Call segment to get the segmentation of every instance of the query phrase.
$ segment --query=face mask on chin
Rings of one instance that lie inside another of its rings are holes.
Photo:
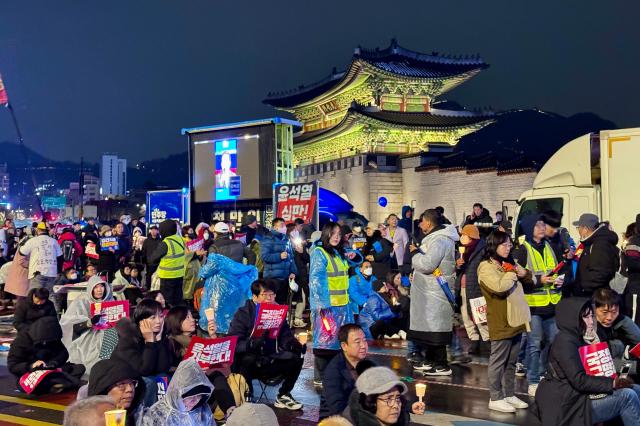
[[[372,272],[372,268],[366,268],[362,271],[363,273],[363,275],[367,276],[371,276],[373,271]]]

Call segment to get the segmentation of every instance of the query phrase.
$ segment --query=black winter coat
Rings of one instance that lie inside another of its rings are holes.
[[[34,327],[23,328],[18,334],[16,338],[11,345],[7,361],[7,365],[10,372],[16,376],[19,377],[32,370],[30,365],[39,360],[45,361],[47,367],[56,368],[61,367],[67,362],[69,355],[67,350],[62,342],[62,332],[56,316],[46,316],[33,323]]]
[[[243,263],[243,258],[247,258],[247,263],[254,266],[256,262],[256,255],[246,246],[240,241],[231,239],[227,236],[225,237],[220,237],[215,239],[207,251],[210,253],[216,253],[225,256],[238,263]]]
[[[54,317],[57,321],[57,316],[54,304],[50,300],[46,300],[44,304],[38,305],[33,303],[33,295],[35,288],[29,291],[26,297],[17,303],[14,315],[13,326],[19,331],[29,327],[32,323],[41,318],[46,317]]]
[[[562,299],[557,306],[556,315],[556,320],[559,331],[550,348],[548,373],[540,383],[536,395],[536,404],[533,408],[533,412],[541,421],[543,426],[576,426],[591,425],[591,402],[589,398],[590,394],[612,394],[614,379],[606,377],[588,376],[584,369],[579,354],[579,348],[588,344],[583,340],[580,313],[584,307],[591,304],[591,299],[576,297]]]
[[[323,388],[320,409],[320,419],[335,415],[340,415],[348,405],[349,398],[352,392],[355,388],[355,380],[351,374],[349,366],[343,352],[339,352],[328,364],[323,373]]]
[[[393,252],[393,244],[386,239],[381,237],[377,242],[379,242],[382,250],[378,252],[374,246],[376,242],[373,238],[367,238],[367,243],[363,250],[364,250],[365,257],[371,255],[375,259],[372,263],[373,274],[380,279],[386,279],[387,274],[393,269],[397,269],[397,262],[390,256]]]
[[[143,264],[148,265],[157,266],[159,263],[153,263],[148,260],[152,257],[151,256],[162,243],[162,239],[160,237],[156,238],[149,236],[143,243],[141,253],[141,260]]]
[[[469,300],[478,298],[483,296],[478,281],[478,265],[482,262],[486,249],[486,245],[484,240],[480,240],[472,254],[470,255],[469,259],[462,267],[456,279],[456,290],[461,289],[461,282],[464,275],[465,277],[465,289],[467,304],[466,308],[468,312],[469,318],[473,318],[470,309]]]
[[[129,318],[123,318],[117,323],[116,327],[118,334],[118,342],[111,358],[127,363],[142,376],[150,376],[166,374],[170,371],[172,358],[167,341],[162,340],[158,342],[146,343],[136,324],[132,322]]]
[[[582,242],[583,246],[583,250],[578,263],[577,270],[573,287],[573,295],[580,296],[590,297],[596,289],[609,287],[609,283],[614,277],[620,266],[619,250],[617,246],[618,240],[618,236],[606,226],[600,226],[592,235]]]

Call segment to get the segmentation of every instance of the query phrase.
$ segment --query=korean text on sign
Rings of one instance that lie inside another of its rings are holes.
[[[230,363],[233,361],[234,354],[237,341],[237,336],[232,336],[215,339],[207,339],[194,336],[191,341],[187,351],[183,359],[193,358],[203,368],[205,369],[217,364]]]

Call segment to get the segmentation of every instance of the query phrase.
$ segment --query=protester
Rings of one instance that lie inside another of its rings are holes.
[[[84,365],[73,364],[68,362],[69,354],[62,342],[62,331],[55,316],[45,316],[34,321],[31,327],[24,328],[20,331],[11,345],[7,360],[7,366],[10,372],[19,380],[24,374],[38,370],[51,370],[60,369],[60,372],[51,373],[40,382],[33,393],[38,394],[58,393],[67,390],[78,388],[81,384],[80,380],[85,371]]]
[[[243,259],[247,259],[247,264],[255,265],[256,261],[256,256],[249,248],[240,241],[231,238],[230,226],[223,222],[218,222],[214,227],[215,238],[214,239],[208,250],[209,253],[216,253],[227,257],[238,263],[243,263]]]
[[[102,241],[103,242],[105,238],[111,238],[114,236],[111,227],[107,225],[102,225],[100,229],[100,239],[97,246],[99,256],[97,262],[98,273],[102,274],[107,273],[107,280],[111,282],[115,278],[115,273],[118,269],[119,253],[120,253],[119,249],[117,250],[113,247],[103,247]]]
[[[197,286],[200,280],[199,275],[201,265],[201,261],[206,252],[202,250],[191,251],[187,246],[185,253],[185,273],[183,283],[183,299],[187,306],[193,306],[194,294]]]
[[[145,282],[144,286],[147,290],[151,288],[151,283],[152,277],[158,268],[159,262],[153,263],[150,260],[152,255],[158,248],[162,244],[162,240],[159,234],[158,226],[154,224],[149,227],[149,234],[143,243],[141,254],[141,262],[146,266]]]
[[[625,425],[636,425],[640,416],[640,401],[630,379],[619,377],[615,379],[611,377],[587,375],[579,353],[579,347],[598,342],[594,326],[592,303],[590,299],[578,297],[563,299],[558,305],[557,316],[558,334],[552,344],[549,355],[551,370],[540,383],[536,398],[536,408],[534,412],[545,426],[565,425],[572,426],[597,424],[620,416]]]
[[[4,291],[11,294],[15,295],[18,300],[27,296],[29,289],[29,258],[20,253],[19,248],[15,254],[13,260],[8,267],[8,271],[5,282]],[[27,242],[27,237],[24,237],[20,242],[18,247],[20,247]]]
[[[410,327],[409,336],[418,351],[426,351],[426,358],[413,367],[421,371],[426,375],[434,376],[451,375],[452,372],[447,363],[446,345],[452,341],[452,317],[453,313],[451,288],[455,281],[455,245],[459,238],[457,231],[452,225],[443,225],[441,216],[436,210],[428,209],[422,215],[419,226],[426,235],[423,239],[420,247],[411,246],[412,264],[415,272],[412,286],[410,310]]]
[[[18,332],[29,328],[32,323],[41,318],[50,316],[57,319],[57,316],[54,304],[49,299],[49,291],[45,288],[35,288],[30,290],[26,297],[18,302],[15,309],[13,320],[13,324]]]
[[[374,294],[372,287],[372,283],[376,281],[377,277],[373,273],[372,263],[368,261],[364,261],[359,267],[355,268],[355,274],[349,278],[349,291],[348,289],[351,309],[354,314],[359,313],[360,309],[367,301],[370,295]]]
[[[213,421],[212,412],[207,402],[211,395],[213,387],[199,365],[192,359],[181,361],[169,384],[165,397],[153,405],[143,417],[143,426],[171,426],[194,425],[210,425]]]
[[[244,403],[234,411],[228,419],[227,418],[226,426],[277,426],[279,425],[277,417],[271,408],[264,404]]]
[[[79,259],[83,253],[83,249],[78,241],[72,228],[65,228],[58,239],[58,243],[62,252],[63,262],[62,269],[65,270],[76,266]]]
[[[85,271],[84,280],[87,281],[92,277],[96,275],[97,273],[96,267],[94,265],[90,264],[88,264]]]
[[[626,272],[628,279],[624,292],[624,313],[633,320],[636,324],[640,325],[640,309],[638,309],[640,302],[639,298],[640,292],[640,229],[637,227],[640,222],[640,213],[636,218],[632,232],[626,236],[626,244],[623,248],[623,252],[621,258],[622,270]]]
[[[595,291],[592,298],[596,322],[596,329],[600,341],[607,342],[609,346],[612,357],[619,359],[623,357],[626,346],[632,348],[640,342],[640,329],[629,317],[620,314],[621,299],[619,295],[611,289],[603,288]]]
[[[463,227],[470,224],[478,227],[481,237],[485,238],[491,233],[493,225],[493,220],[490,215],[489,211],[480,203],[475,203],[473,206],[471,215],[467,216],[463,225]]]
[[[527,408],[528,404],[517,398],[514,393],[515,370],[522,332],[528,330],[531,317],[529,307],[525,299],[522,285],[519,280],[531,280],[531,273],[513,262],[509,255],[513,246],[510,236],[500,231],[494,231],[487,239],[485,256],[478,269],[478,281],[487,305],[487,318],[491,347],[488,371],[490,391],[489,409],[504,412],[515,412],[516,408],[521,409]]]
[[[348,275],[348,265],[341,240],[340,226],[336,223],[330,222],[323,226],[319,245],[311,252],[310,275],[310,301],[313,336],[314,364],[314,384],[321,384],[323,370],[331,359],[338,351],[340,347],[337,337],[338,331],[342,325],[353,322],[353,314],[349,306],[348,290],[349,286]]]
[[[85,426],[89,425],[96,426],[100,426],[105,425],[105,417],[104,413],[115,409],[115,404],[111,397],[105,396],[97,396],[76,401],[65,409],[64,416],[63,426]]]
[[[126,410],[126,422],[124,426],[133,426],[141,423],[144,412],[143,400],[146,390],[145,383],[136,371],[126,363],[113,359],[106,359],[98,362],[93,368],[89,377],[88,390],[88,397],[103,395],[109,396],[115,403],[117,409]]]
[[[136,306],[133,316],[133,321],[128,318],[122,318],[116,325],[118,336],[118,341],[111,358],[127,363],[142,376],[150,376],[163,375],[169,373],[171,366],[171,355],[167,341],[163,336],[164,319],[162,306],[157,301],[144,299]]]
[[[383,236],[380,230],[372,230],[368,226],[367,238],[367,242],[364,249],[364,254],[367,261],[371,262],[373,270],[373,275],[380,277],[385,277],[392,269],[397,269],[397,264],[395,258],[392,257],[394,252],[393,245],[385,238]]]
[[[277,280],[276,301],[280,304],[286,304],[289,289],[288,280],[295,279],[297,272],[292,249],[286,236],[286,226],[283,218],[275,218],[273,221],[273,230],[262,239],[261,246],[261,257],[264,265],[263,276],[265,279],[269,278]]]
[[[145,299],[154,300],[158,302],[162,307],[164,312],[165,309],[167,312],[170,307],[171,306],[167,306],[165,298],[159,290],[154,290],[156,291],[150,291],[146,293],[145,298]]]
[[[398,217],[394,213],[388,216],[386,221],[387,225],[387,232],[386,239],[393,244],[393,253],[392,257],[394,257],[397,265],[397,267],[402,267],[405,256],[405,248],[409,240],[408,232],[403,228],[398,226]]]
[[[54,239],[48,236],[46,224],[43,221],[37,224],[36,237],[30,239],[19,249],[20,255],[28,257],[29,261],[29,271],[28,275],[30,288],[44,287],[50,291],[50,296],[58,312],[59,310],[58,301],[53,296],[53,286],[57,277],[61,264],[57,265],[61,259],[62,253],[58,242]]]
[[[177,223],[172,220],[165,220],[160,224],[159,229],[163,241],[147,259],[147,263],[152,264],[159,264],[157,272],[160,279],[160,290],[167,302],[171,306],[177,306],[183,304],[183,282],[185,271],[185,243],[177,234]]]
[[[577,229],[581,239],[581,248],[577,249],[576,255],[579,259],[573,287],[573,295],[590,297],[596,289],[609,287],[609,282],[613,279],[620,266],[619,251],[617,247],[618,237],[614,232],[610,230],[607,224],[600,224],[598,217],[594,214],[584,213],[573,224]]]
[[[399,308],[400,303],[398,293],[391,297],[390,293],[392,286],[381,280],[374,281],[372,292],[360,312],[357,322],[363,329],[367,339],[396,338],[400,338],[400,332],[406,339],[406,334],[398,324],[396,314],[393,309]],[[410,303],[406,303],[407,309]]]
[[[545,240],[546,230],[546,224],[541,218],[534,216],[524,217],[520,224],[525,236],[524,242],[515,250],[513,255],[516,262],[521,265],[526,265],[526,269],[533,273],[533,281],[523,281],[524,296],[531,310],[531,331],[527,337],[527,364],[528,394],[533,397],[536,391],[537,386],[547,367],[545,362],[547,358],[546,353],[557,332],[555,321],[555,307],[561,298],[561,288],[563,284],[563,278],[553,274],[558,263],[556,255],[549,242]]]
[[[293,297],[295,304],[294,320],[293,327],[303,328],[308,325],[303,319],[303,314],[306,307],[309,294],[309,270],[310,256],[306,248],[306,241],[301,234],[304,222],[300,219],[296,219],[296,223],[292,230],[288,228],[287,233],[292,249],[297,272],[295,280],[299,288]]]
[[[278,408],[285,408],[291,410],[301,409],[302,405],[291,396],[291,392],[297,380],[303,365],[303,359],[301,355],[306,348],[294,337],[286,321],[283,321],[276,339],[271,338],[266,330],[262,336],[256,337],[252,335],[256,319],[257,304],[264,303],[274,303],[276,284],[272,279],[255,280],[251,286],[252,297],[235,314],[228,329],[228,335],[238,336],[233,367],[233,371],[242,374],[249,384],[255,378],[261,379],[272,378],[280,375],[284,378],[274,405]]]
[[[371,367],[361,374],[356,381],[356,388],[359,394],[354,394],[350,400],[349,405],[352,423],[356,426],[377,425],[409,425],[411,411],[417,414],[424,414],[425,404],[421,402],[414,402],[410,407],[404,396],[408,390],[406,385],[401,381],[391,369],[384,367]]]
[[[456,289],[459,289],[462,303],[461,310],[461,314],[463,322],[467,335],[471,342],[467,355],[480,355],[480,340],[485,341],[489,341],[489,335],[487,323],[476,323],[472,314],[471,301],[482,297],[482,293],[479,286],[477,273],[478,267],[485,253],[485,241],[480,238],[480,234],[478,228],[474,225],[467,225],[462,228],[460,239],[460,249],[461,255],[456,261],[457,274],[456,283]]]
[[[356,367],[359,362],[366,358],[367,354],[368,346],[365,334],[360,326],[353,324],[345,324],[340,329],[338,333],[338,339],[340,343],[341,351],[328,364],[324,371],[323,382],[323,390],[321,395],[320,412],[319,416],[320,420],[333,415],[341,414],[348,405],[349,398],[355,387],[355,383],[357,378]]]
[[[169,345],[172,356],[172,366],[176,368],[185,355],[192,338],[197,333],[196,323],[187,307],[182,306],[178,306],[169,310],[165,319],[165,323]],[[227,417],[236,406],[233,394],[225,376],[218,370],[213,369],[210,371],[205,371],[213,387],[212,397],[209,401],[210,405],[216,403]],[[208,321],[208,331],[210,337],[215,338],[216,334],[216,328],[215,321]]]
[[[93,327],[102,319],[101,315],[91,315],[91,305],[95,303],[113,300],[111,285],[98,276],[93,276],[87,283],[86,292],[74,299],[61,318],[60,322],[63,332],[63,341],[70,354],[69,358],[71,362],[84,365],[89,373],[94,364],[99,360],[105,330],[94,330]]]
[[[406,206],[402,206],[402,210],[401,214],[402,218],[398,222],[398,226],[404,229],[409,237],[414,231],[414,226],[413,215],[414,211],[412,207],[404,205]]]

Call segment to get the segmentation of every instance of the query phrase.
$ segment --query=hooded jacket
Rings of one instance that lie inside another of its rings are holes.
[[[450,225],[442,225],[432,230],[428,235],[423,238],[420,248],[412,258],[412,265],[415,271],[411,291],[410,318],[410,329],[413,334],[417,332],[438,333],[452,333],[452,318],[453,310],[443,290],[438,283],[437,278],[433,275],[435,270],[439,269],[452,292],[455,281],[455,243],[460,240],[456,228]],[[450,339],[450,335],[440,335],[437,345],[441,341]]]
[[[368,279],[364,277],[359,267],[354,271],[357,273],[349,278],[349,286],[348,290],[350,302],[354,313],[358,313],[358,307],[365,304],[369,296],[375,293],[372,288],[372,283],[378,279],[375,275],[371,275]]]
[[[354,426],[379,426],[380,423],[375,414],[368,411],[360,404],[360,395],[356,389],[351,394],[349,400],[349,405],[347,409],[349,412],[348,420],[352,422]],[[397,426],[408,426],[410,423],[410,405],[408,402],[403,404],[400,414],[397,421],[394,425]]]
[[[157,246],[154,251],[147,253],[147,264],[158,265],[163,257],[168,253],[168,246],[161,241]],[[165,220],[158,226],[160,235],[163,240],[170,236],[177,234],[177,225],[175,221],[171,220]]]
[[[610,282],[614,277],[620,266],[619,251],[617,246],[618,240],[618,236],[605,225],[598,228],[592,235],[582,241],[583,251],[578,262],[577,270],[573,290],[573,295],[590,297],[596,289],[608,287]]]
[[[69,355],[67,350],[62,343],[62,332],[56,316],[46,316],[35,321],[32,327],[23,328],[18,334],[16,338],[11,345],[7,361],[7,365],[10,372],[16,376],[19,377],[30,371],[33,363],[39,360],[44,361],[48,367],[57,368],[62,366],[67,362]]]
[[[213,390],[211,383],[197,363],[192,358],[181,362],[169,383],[165,397],[153,405],[144,416],[143,425],[148,426],[192,426],[209,425],[213,423],[212,413],[207,402]],[[202,390],[204,395],[201,399],[199,404],[190,411],[186,411],[183,402],[183,395],[197,387]]]
[[[550,348],[548,373],[540,383],[536,395],[536,406],[532,409],[544,426],[566,425],[571,426],[591,425],[591,402],[589,398],[589,394],[613,393],[613,378],[590,376],[584,370],[579,353],[579,347],[587,345],[583,338],[582,319],[580,314],[584,307],[591,304],[591,299],[574,297],[561,300],[557,307],[556,320],[559,331]]]
[[[73,252],[72,259],[68,261],[63,262],[62,270],[69,268],[74,266],[78,258],[83,254],[83,250],[82,246],[77,240],[75,233],[71,230],[67,230],[61,234],[58,240],[60,246],[62,249],[64,241],[70,241],[73,245]]]
[[[48,316],[57,318],[57,316],[54,304],[50,300],[46,300],[43,304],[40,305],[33,303],[33,295],[36,289],[31,289],[25,298],[19,301],[16,306],[13,324],[15,328],[19,331],[30,326],[34,322],[39,319]]]
[[[118,342],[112,355],[112,359],[117,359],[121,362],[129,364],[132,368],[136,369],[141,376],[150,376],[168,373],[171,368],[172,355],[167,341],[163,339],[162,340],[149,343],[145,341],[137,325],[128,318],[123,318],[116,324],[116,328],[118,335]]]
[[[413,215],[411,217],[407,217],[407,212],[412,212],[413,214],[413,209],[410,206],[406,205],[402,207],[401,214],[401,218],[398,222],[398,226],[406,230],[407,234],[410,236],[412,233],[412,229]]]
[[[378,336],[372,336],[370,329],[378,320],[388,320],[393,318],[396,316],[392,310],[388,302],[378,293],[372,292],[363,306],[358,317],[357,322],[362,328],[367,339],[374,339]]]
[[[142,403],[143,398],[146,391],[145,383],[135,370],[125,363],[112,359],[106,359],[96,363],[91,372],[88,385],[88,396],[107,395],[112,386],[121,381],[129,379],[138,381],[134,393],[134,398],[127,412],[127,425],[132,425],[137,424],[141,419],[141,415],[143,410]]]

